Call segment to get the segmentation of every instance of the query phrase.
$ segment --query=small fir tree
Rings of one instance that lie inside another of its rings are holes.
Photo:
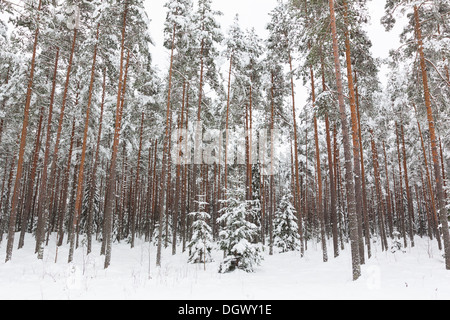
[[[289,196],[284,196],[281,200],[280,204],[278,208],[274,222],[274,245],[279,248],[281,253],[299,250],[300,248],[300,238],[298,232],[298,220],[296,216],[296,211],[290,200]]]
[[[201,263],[205,264],[213,261],[211,254],[213,246],[213,241],[212,230],[208,223],[211,217],[205,210],[207,203],[202,201],[197,201],[199,209],[199,212],[193,212],[189,214],[194,221],[192,225],[193,234],[190,243],[188,244],[189,252],[189,263],[195,264],[197,263]]]
[[[258,228],[255,224],[248,221],[247,219],[250,213],[248,201],[243,200],[245,197],[245,189],[239,188],[234,191],[229,193],[227,198],[224,202],[224,207],[221,211],[222,215],[218,220],[218,224],[224,226],[219,235],[220,239],[219,242],[220,248],[224,251],[225,257],[219,268],[219,273],[227,273],[239,269],[243,270],[250,273],[255,271],[255,267],[260,264],[262,257],[260,247],[254,242],[258,235]]]

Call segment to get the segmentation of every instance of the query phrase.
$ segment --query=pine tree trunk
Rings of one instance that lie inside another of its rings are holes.
[[[38,225],[42,220],[42,214],[44,203],[46,200],[47,176],[47,172],[49,159],[51,136],[51,131],[53,111],[53,107],[56,88],[56,81],[58,65],[59,57],[59,49],[57,46],[56,53],[52,85],[48,115],[47,126],[46,138],[44,158],[43,160],[39,191],[39,195],[37,203]],[[40,237],[39,233],[41,228],[36,229],[36,238]],[[37,243],[36,245],[36,252],[37,250]]]
[[[69,222],[73,221],[74,213],[75,202],[78,177],[80,159],[80,155],[81,154],[77,153],[75,158],[73,178],[72,179],[72,184],[69,201],[68,215],[67,219]],[[81,139],[77,133],[75,133],[74,141],[75,145],[74,150],[81,148]],[[76,230],[73,230],[73,224],[68,222],[67,226],[67,232],[69,235],[73,232],[76,232]],[[70,235],[67,239],[67,244],[70,244]],[[73,121],[75,122],[75,118]]]
[[[18,150],[15,150],[13,155],[9,172],[9,175],[7,187],[6,198],[5,196],[6,203],[2,213],[2,216],[0,220],[0,243],[2,242],[3,238],[3,234],[5,230],[5,226],[7,219],[8,210],[10,210],[11,206],[10,201],[11,203],[11,189],[13,181],[14,176],[14,172],[16,169],[16,163]],[[17,139],[17,144],[19,144],[20,138],[20,134],[18,134]]]
[[[309,144],[308,143],[308,130],[306,130],[305,139],[305,156],[306,160],[303,168],[304,176],[304,185],[305,183],[304,192],[304,201],[302,196],[303,184],[301,186],[300,192],[297,197],[299,209],[299,218],[300,216],[302,205],[302,199],[304,203],[304,205],[303,214],[305,222],[305,238],[308,238],[308,230],[307,225],[309,213],[309,192],[308,187],[309,189],[308,167],[308,161],[309,157],[308,148]],[[307,249],[307,241],[305,241],[305,249]]]
[[[19,158],[17,166],[16,177],[11,205],[11,213],[9,219],[8,238],[8,242],[6,246],[6,257],[5,261],[7,262],[11,260],[14,243],[14,238],[16,226],[16,221],[20,182],[21,183],[27,135],[29,115],[30,112],[31,98],[33,87],[34,74],[36,61],[36,52],[39,34],[39,15],[38,17],[38,25],[34,34],[33,55],[31,59],[30,76],[29,74],[26,99],[24,113],[24,117],[22,125],[22,133],[20,141]],[[42,0],[39,0],[38,12],[41,12]]]
[[[187,136],[182,136],[181,133],[184,123],[184,110],[185,106],[186,84],[184,81],[183,86],[182,105],[180,117],[177,128],[178,128],[178,132],[177,136],[178,142],[177,158],[175,162],[176,164],[176,194],[174,203],[173,207],[174,217],[173,229],[172,244],[172,255],[176,255],[177,245],[178,221],[178,213],[180,209],[181,191],[182,193],[181,181],[183,158],[181,145],[184,141],[183,142],[183,138],[187,138]],[[184,218],[182,215],[182,219]]]
[[[274,146],[275,142],[274,132],[275,126],[275,105],[274,92],[275,84],[273,71],[271,74],[271,115],[270,119],[271,139],[271,145],[270,172],[269,199],[269,227],[271,242],[272,244],[273,232],[273,217],[275,213],[275,195],[274,176],[275,172],[274,171],[274,163],[275,159],[274,156],[275,150]],[[297,203],[296,198],[297,194],[294,190],[296,188],[292,188],[294,195],[293,201],[295,205]],[[294,177],[294,175],[291,176]]]
[[[183,189],[184,191],[182,195],[182,205],[181,209],[182,221],[181,225],[182,241],[182,252],[185,252],[187,236],[186,232],[187,228],[187,216],[186,211],[188,203],[187,199],[189,190],[188,189],[188,183],[189,159],[186,158],[189,156],[188,147],[188,139],[186,138],[184,142],[185,144],[185,148],[186,156],[185,160],[186,162],[183,169]],[[185,107],[186,111],[186,122],[185,127],[186,133],[188,132],[189,116],[189,83],[187,83],[186,94],[186,103]],[[220,174],[220,167],[219,172]]]
[[[398,191],[397,182],[395,174],[395,167],[393,164],[392,177],[394,190],[393,188],[393,200],[394,206],[393,204],[394,211],[393,209],[394,215],[395,225],[396,231],[400,233],[401,234],[400,226],[401,226],[400,216],[399,212],[400,212],[399,206]]]
[[[125,229],[124,222],[124,217],[126,209],[126,200],[127,178],[127,172],[128,166],[127,168],[126,146],[127,145],[123,144],[122,153],[122,172],[121,177],[117,180],[121,179],[117,186],[117,193],[120,194],[120,197],[116,197],[115,206],[118,217],[117,228],[117,239],[119,243],[124,237],[123,233]]]
[[[360,157],[361,153],[361,144],[358,131],[358,121],[356,107],[356,98],[352,68],[351,54],[350,41],[348,17],[348,5],[346,0],[343,1],[344,9],[344,16],[345,40],[347,72],[348,84],[350,95],[351,122],[353,142],[354,178],[355,182],[356,211],[358,219],[359,246],[360,254],[360,263],[365,265],[365,258],[363,234],[363,210],[362,191],[361,168],[361,161]],[[368,241],[368,245],[370,245],[370,241]]]
[[[55,187],[53,188],[52,201],[52,210],[48,220],[47,234],[45,244],[45,246],[48,246],[50,235],[55,229],[56,231],[56,226],[58,218],[58,203],[59,199],[58,199],[60,192],[60,186],[61,168],[58,168],[57,170]]]
[[[39,32],[39,15],[38,18],[38,25],[35,32],[32,57],[26,97],[26,101],[24,111],[24,117],[22,127],[18,162],[11,206],[8,233],[8,239],[6,253],[6,262],[10,261],[12,257],[12,252],[14,244],[15,230],[18,203],[19,191],[22,175],[27,133],[29,118],[29,112],[30,108],[35,68],[36,56]],[[41,12],[42,0],[39,0],[38,13]]]
[[[85,125],[82,146],[81,161],[79,165],[79,169],[77,187],[75,204],[75,208],[73,220],[73,231],[70,236],[70,246],[68,262],[70,263],[73,261],[74,243],[74,233],[78,228],[79,218],[81,214],[82,199],[84,180],[84,170],[86,153],[89,124],[91,109],[93,91],[93,87],[95,79],[95,73],[97,53],[97,45],[99,37],[99,32],[100,24],[98,24],[96,34],[96,43],[94,49],[91,72],[88,100],[86,111]]]
[[[393,234],[393,211],[394,211],[392,207],[391,192],[390,187],[389,174],[386,150],[385,143],[383,140],[384,160],[385,164],[386,184],[386,198],[388,215],[388,219],[389,231],[391,239],[394,239]]]
[[[315,111],[313,116],[314,126],[315,145],[316,161],[316,165],[318,193],[318,203],[317,201],[318,208],[318,212],[321,234],[322,247],[323,255],[323,262],[328,262],[327,243],[325,227],[325,222],[323,206],[323,193],[322,176],[320,155],[320,151],[318,129],[318,122],[317,117]],[[310,73],[312,93],[312,100],[313,108],[316,108],[315,104],[316,100],[315,95],[315,91],[314,74],[312,66],[310,66]]]
[[[28,220],[32,205],[33,194],[35,182],[37,168],[39,157],[39,152],[41,144],[41,132],[44,113],[44,107],[42,107],[40,113],[38,128],[36,138],[33,158],[33,162],[29,180],[27,193],[25,197],[25,203],[24,214],[22,218],[21,225],[21,231],[19,239],[18,248],[19,249],[23,248],[25,235],[27,228]]]
[[[396,138],[398,159],[399,175],[399,209],[401,230],[402,236],[404,240],[404,245],[405,249],[408,245],[407,243],[406,228],[406,222],[404,210],[403,187],[403,172],[401,162],[400,141],[400,139],[398,131],[398,127],[397,123],[395,124],[396,130]]]
[[[69,184],[71,168],[72,157],[74,141],[75,137],[75,118],[72,122],[72,130],[69,149],[68,155],[67,166],[65,172],[63,187],[62,198],[62,202],[59,211],[58,237],[57,246],[62,246],[63,242],[64,234],[64,219],[66,210],[68,193]]]
[[[450,237],[447,213],[445,208],[446,202],[445,204],[443,185],[441,170],[438,157],[437,139],[433,114],[431,103],[431,97],[429,88],[427,71],[423,49],[423,43],[418,9],[416,5],[414,8],[416,35],[418,42],[418,46],[424,91],[425,101],[429,126],[430,138],[432,147],[433,159],[437,192],[437,207],[440,217],[442,228],[445,252],[445,257],[446,269],[450,271]]]
[[[373,139],[373,131],[372,133],[372,154],[374,171],[375,181],[375,186],[378,202],[381,208],[381,215],[379,215],[380,224],[381,224],[380,228],[382,243],[387,251],[388,245],[386,233],[385,222],[385,213],[384,202],[382,196],[381,183],[381,179],[379,171],[378,153],[375,142]]]
[[[123,99],[122,95],[124,90],[121,86],[124,86],[123,72],[124,54],[125,45],[124,47],[126,27],[128,7],[128,2],[125,0],[124,4],[124,8],[122,28],[122,37],[120,62],[119,73],[118,93],[117,96],[115,125],[114,137],[107,186],[107,190],[104,217],[105,222],[104,227],[104,233],[105,261],[104,268],[107,269],[110,265],[111,261],[112,241],[113,215],[113,206],[115,201],[116,177],[116,165],[122,118],[122,113]],[[128,59],[129,57],[129,51],[128,53]]]
[[[332,148],[331,143],[331,131],[329,117],[328,113],[325,114],[326,136],[328,159],[328,173],[330,181],[330,213],[332,228],[333,242],[334,256],[336,259],[339,255],[338,227],[337,223],[336,202],[336,188],[334,167],[333,160]],[[327,89],[326,86],[325,77],[324,62],[322,53],[321,60],[322,84],[324,93]]]
[[[359,102],[359,98],[358,85],[355,85],[355,92],[356,102],[355,100],[357,116],[358,124],[358,134],[360,145],[360,154],[361,176],[362,202],[362,209],[364,221],[364,226],[366,243],[367,247],[368,257],[370,259],[372,255],[371,250],[370,232],[369,219],[367,211],[368,211],[367,206],[367,196],[365,172],[364,160],[363,143],[362,139],[361,118]],[[357,75],[356,70],[354,71],[355,77],[355,84],[357,84]]]
[[[70,55],[67,70],[65,84],[61,109],[53,155],[52,164],[51,166],[49,184],[50,188],[54,187],[59,146],[66,105],[72,66],[78,30],[75,28],[73,33],[73,37]],[[42,203],[39,203],[38,210],[38,229],[36,233],[36,250],[38,254],[38,259],[43,259],[43,246],[45,231],[45,225],[47,222],[47,218],[50,212],[50,207],[52,207],[51,200],[51,193],[47,189],[46,181],[47,177],[45,177],[45,182],[43,182],[43,187],[42,191],[43,195]],[[46,171],[45,174],[47,176]]]
[[[228,155],[229,133],[229,116],[230,110],[231,78],[233,62],[233,53],[231,53],[230,58],[230,62],[228,76],[228,90],[227,99],[226,120],[226,137],[224,157],[225,157],[224,162],[224,192],[223,190],[224,197],[222,198],[226,199],[227,197],[228,181]]]
[[[353,280],[357,280],[361,277],[360,256],[358,226],[358,221],[356,207],[355,189],[352,174],[353,170],[351,160],[351,150],[350,141],[348,133],[348,125],[345,110],[344,95],[343,90],[341,69],[339,57],[339,52],[334,4],[334,0],[329,0],[333,45],[336,79],[338,91],[340,112],[342,127],[346,174],[346,180],[348,200],[348,211],[350,227],[350,234],[352,257],[352,268]]]
[[[436,199],[433,188],[432,181],[429,169],[427,156],[426,153],[426,149],[423,136],[422,133],[421,126],[418,120],[417,121],[418,129],[422,148],[424,161],[426,172],[428,190],[430,197],[431,209],[433,225],[438,243],[440,250],[442,247],[440,233],[438,227],[438,221],[436,205]]]
[[[29,183],[29,177],[31,173],[30,171],[31,169],[31,163],[27,163],[27,167],[24,171],[24,176],[22,180],[21,189],[19,195],[19,201],[17,215],[15,230],[19,230],[21,224],[23,213],[23,209],[25,204],[26,198],[25,200],[25,195],[27,191],[27,187]]]
[[[439,247],[439,250],[442,250],[442,245],[440,241],[439,233],[437,231],[435,227],[434,216],[436,216],[435,210],[433,214],[430,203],[435,200],[429,200],[425,182],[424,181],[422,169],[420,171],[421,176],[422,190],[422,199],[426,208],[427,229],[429,238],[433,241],[434,234],[438,234],[437,238]]]
[[[339,229],[339,234],[341,242],[341,250],[345,250],[344,241],[344,236],[343,236],[345,228],[343,214],[344,216],[344,198],[342,194],[343,191],[342,186],[342,181],[340,165],[339,149],[338,145],[337,134],[337,127],[336,122],[333,127],[333,144],[334,148],[333,152],[335,171],[336,183],[337,203],[339,210],[337,215],[340,228]]]
[[[442,177],[444,192],[444,199],[448,199],[447,198],[446,185],[446,179],[444,161],[444,155],[441,138],[439,136],[439,141],[440,155],[442,171]],[[447,200],[443,200],[445,201]]]
[[[100,114],[98,131],[97,136],[97,143],[92,172],[91,174],[89,192],[90,193],[87,216],[88,214],[87,237],[87,254],[89,255],[92,250],[92,244],[93,222],[93,206],[96,189],[97,173],[99,158],[100,144],[102,133],[104,108],[106,92],[106,68],[103,73],[102,97]]]
[[[159,228],[157,252],[156,263],[157,266],[161,266],[162,235],[162,231],[164,216],[164,203],[165,191],[164,189],[166,181],[166,171],[170,170],[170,168],[166,168],[166,158],[168,155],[169,133],[170,127],[171,103],[172,78],[175,43],[176,26],[174,23],[173,30],[171,56],[169,72],[169,77],[168,94],[167,101],[166,122],[165,139],[164,144],[162,165],[160,182],[159,209]]]
[[[150,234],[151,212],[152,195],[153,187],[154,180],[152,179],[154,166],[153,165],[153,159],[154,155],[153,153],[154,143],[150,138],[150,145],[148,153],[148,163],[147,184],[146,199],[145,206],[146,216],[144,232],[145,234],[145,242],[151,242]]]
[[[250,156],[250,152],[249,133],[248,135],[249,129],[249,106],[246,102],[243,118],[244,126],[245,148],[245,166],[244,164],[245,170],[245,190],[246,200],[250,200],[250,181],[249,174]]]
[[[402,143],[403,161],[405,184],[407,196],[407,202],[409,217],[409,227],[411,246],[413,247],[415,246],[414,239],[415,231],[413,227],[414,217],[414,209],[409,184],[408,172],[406,154],[406,150],[404,134],[404,128],[402,124],[401,126],[401,137]]]
[[[2,227],[3,213],[3,207],[4,197],[5,199],[4,194],[6,182],[7,181],[8,171],[7,172],[9,161],[9,157],[7,156],[5,160],[5,164],[4,173],[3,175],[2,184],[0,196],[0,227]],[[0,244],[2,240],[2,232],[3,228],[0,228]]]
[[[135,189],[135,193],[133,196],[135,205],[134,205],[132,209],[131,230],[131,248],[134,248],[135,243],[136,223],[136,211],[137,199],[137,195],[139,188],[140,167],[142,148],[143,131],[144,127],[144,112],[142,112],[141,121],[139,146],[137,163],[136,172]]]
[[[291,53],[289,51],[289,58],[291,87],[292,105],[293,120],[294,142],[294,158],[295,180],[296,192],[298,197],[300,196],[299,173],[298,147],[298,140],[296,114],[295,100],[294,79],[292,61]],[[302,205],[298,204],[297,209],[299,217],[299,224],[301,247],[301,255],[303,258],[305,251],[304,243],[303,226],[303,216],[301,212],[301,206]]]
[[[165,229],[164,244],[164,248],[168,248],[169,236],[169,232],[170,216],[171,212],[170,211],[172,200],[173,191],[172,186],[172,158],[171,154],[172,146],[172,138],[171,140],[172,132],[172,126],[173,112],[174,111],[170,110],[169,122],[167,138],[169,140],[166,148],[167,162],[166,168],[167,172],[166,189],[166,194],[165,215],[164,213],[165,219]]]
[[[151,213],[152,213],[150,229],[150,239],[154,238],[153,237],[155,220],[156,220],[155,216],[157,204],[157,192],[158,188],[157,173],[157,156],[158,140],[155,141],[154,152],[153,175],[153,180],[152,185],[153,183],[152,190],[152,208]]]

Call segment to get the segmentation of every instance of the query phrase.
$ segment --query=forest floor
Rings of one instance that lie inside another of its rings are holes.
[[[265,252],[264,260],[255,273],[249,274],[239,271],[228,274],[219,274],[217,270],[222,258],[221,251],[215,252],[215,262],[204,265],[187,264],[187,253],[172,256],[170,247],[162,253],[162,267],[155,267],[156,247],[137,239],[134,250],[127,243],[114,244],[110,269],[103,270],[104,257],[100,256],[100,243],[95,243],[92,254],[87,256],[83,245],[76,251],[73,263],[67,264],[68,244],[59,249],[57,264],[55,260],[56,248],[55,239],[51,238],[42,261],[36,258],[33,239],[29,234],[23,249],[13,251],[13,260],[5,264],[6,239],[0,245],[0,300],[42,300],[220,300],[348,300],[376,300],[380,299],[395,300],[450,300],[450,271],[446,271],[442,255],[435,242],[425,238],[416,238],[416,246],[401,252],[383,252],[378,244],[372,244],[373,256],[362,268],[362,277],[356,282],[352,282],[350,251],[345,249],[337,259],[333,258],[331,243],[329,243],[329,262],[323,264],[321,245],[310,242],[304,259],[296,252],[270,256]]]

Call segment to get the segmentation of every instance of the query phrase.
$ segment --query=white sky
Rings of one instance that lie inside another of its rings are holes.
[[[268,14],[276,5],[277,0],[213,0],[213,9],[222,11],[224,15],[219,19],[223,31],[226,32],[235,15],[239,14],[241,26],[244,29],[254,27],[261,38],[265,38],[267,34],[265,27],[270,18]],[[389,33],[385,32],[384,27],[381,25],[380,20],[384,13],[385,0],[369,0],[368,9],[372,19],[366,29],[373,44],[372,51],[374,57],[381,58],[387,58],[390,50],[399,46],[398,34],[402,27],[400,22],[393,31]],[[153,61],[160,71],[164,73],[168,65],[169,57],[168,51],[163,48],[163,26],[166,15],[166,9],[163,7],[166,0],[146,0],[146,6],[149,16],[152,21],[150,26],[151,34],[156,46],[152,49]],[[386,81],[387,67],[381,67],[380,79],[385,86]],[[300,92],[303,88],[297,88]],[[298,102],[302,105],[302,100]]]
[[[399,35],[403,28],[403,24],[399,21],[395,26],[391,32],[386,32],[384,26],[381,25],[380,21],[384,13],[384,9],[386,0],[369,0],[368,5],[368,11],[371,16],[371,20],[365,28],[373,45],[371,49],[374,57],[385,59],[389,57],[389,50],[398,48],[400,46]],[[382,66],[380,70],[380,80],[384,86],[386,84],[386,77],[389,69],[385,66]],[[400,16],[398,20],[402,20]]]
[[[254,27],[259,35],[264,38],[267,33],[265,29],[266,25],[269,21],[269,13],[276,5],[277,0],[213,0],[213,9],[221,12],[224,14],[218,19],[222,27],[224,33],[227,31],[236,14],[239,14],[242,29],[250,28]],[[155,64],[161,68],[168,65],[169,56],[167,51],[163,47],[163,27],[166,16],[166,8],[163,7],[166,0],[146,0],[145,5],[148,11],[149,16],[152,21],[150,28],[155,45],[152,52]]]

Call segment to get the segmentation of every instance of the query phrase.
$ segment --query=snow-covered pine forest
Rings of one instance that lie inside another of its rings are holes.
[[[166,0],[164,30],[153,30],[149,14],[151,0],[0,0],[0,273],[6,288],[27,279],[65,282],[63,291],[78,290],[74,297],[109,297],[107,281],[133,281],[125,297],[192,297],[192,278],[200,288],[213,288],[215,283],[224,287],[226,293],[247,285],[243,298],[261,297],[258,287],[266,280],[273,297],[284,297],[288,292],[277,291],[276,273],[280,272],[281,282],[297,272],[319,272],[316,284],[356,286],[355,292],[364,293],[361,282],[379,279],[377,272],[388,273],[385,292],[403,292],[422,275],[410,276],[419,270],[429,276],[430,291],[418,287],[411,297],[430,297],[439,284],[447,288],[440,297],[449,298],[450,242],[449,227],[450,107],[450,0],[386,0],[381,25],[385,32],[401,28],[400,43],[384,61],[374,57],[366,27],[371,18],[367,0],[276,0],[266,22],[267,37],[263,38],[252,28],[244,28],[238,14],[226,28],[219,23],[222,13],[215,8],[213,0]],[[157,67],[152,56],[154,32],[162,32],[167,61]],[[44,285],[44,290],[30,298],[52,296],[52,284]],[[346,297],[345,291],[330,290],[330,297]],[[197,290],[193,297],[211,297],[208,293]],[[305,285],[304,279],[296,275],[293,284]],[[161,294],[144,294],[154,286]],[[304,297],[300,293],[286,296],[291,299]],[[383,79],[380,70],[389,70]]]

